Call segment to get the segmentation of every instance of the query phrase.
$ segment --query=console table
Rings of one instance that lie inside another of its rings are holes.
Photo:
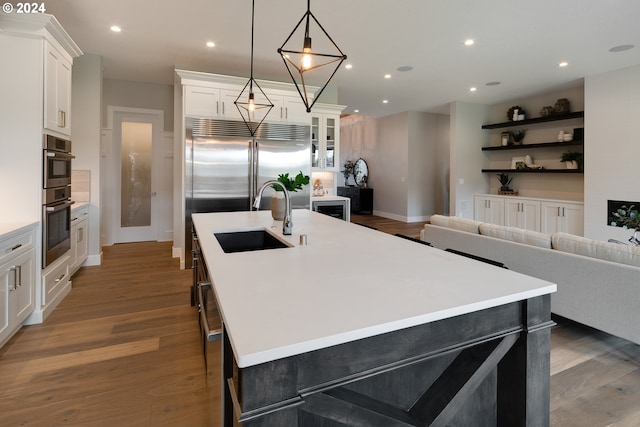
[[[344,186],[337,188],[337,195],[350,198],[351,202],[351,213],[362,214],[373,214],[373,188],[364,188],[356,186]]]

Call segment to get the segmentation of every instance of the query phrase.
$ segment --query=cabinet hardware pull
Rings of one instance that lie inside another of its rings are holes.
[[[288,107],[285,107],[285,119],[288,119]]]
[[[66,273],[63,274],[59,277],[54,280],[55,283],[59,283],[60,282],[66,277]]]
[[[216,113],[218,116],[219,112],[219,101],[216,101]]]
[[[225,104],[226,103],[222,102],[222,115],[225,115]]]
[[[9,252],[15,251],[16,250],[20,248],[21,246],[22,248],[22,244],[21,243],[16,245],[11,248],[10,248]]]
[[[19,286],[21,286],[21,266],[14,266],[9,269],[14,275],[14,279],[13,288],[9,288],[9,292],[16,291]]]

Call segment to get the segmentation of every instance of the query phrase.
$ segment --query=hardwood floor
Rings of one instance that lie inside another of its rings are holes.
[[[73,290],[43,325],[25,326],[0,351],[0,426],[92,426],[96,427],[135,426],[219,426],[219,377],[206,384],[197,316],[189,303],[190,270],[179,270],[177,260],[171,258],[171,243],[146,242],[105,247],[103,266],[82,268],[73,278]],[[639,426],[640,419],[640,346],[562,319],[556,319],[559,323],[552,331],[551,378],[551,425],[560,427]],[[353,220],[393,234],[398,232],[416,238],[423,223],[406,224],[373,216],[354,216]]]

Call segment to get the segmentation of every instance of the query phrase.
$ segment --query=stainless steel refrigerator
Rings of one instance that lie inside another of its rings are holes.
[[[242,211],[250,210],[257,192],[265,181],[277,178],[278,174],[286,173],[293,177],[300,171],[306,175],[311,175],[311,149],[310,126],[294,124],[276,123],[263,123],[255,136],[251,136],[244,122],[238,121],[192,118],[186,117],[185,162],[186,181],[185,188],[185,246],[185,266],[191,266],[191,213]],[[310,208],[310,186],[304,186],[303,190],[291,194],[292,208]],[[260,210],[269,208],[274,190],[269,187],[263,194]]]

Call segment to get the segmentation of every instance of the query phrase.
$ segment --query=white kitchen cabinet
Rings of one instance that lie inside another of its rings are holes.
[[[540,231],[541,227],[541,222],[540,218],[541,210],[541,205],[539,201],[527,199],[513,199],[505,199],[505,225],[534,231]]]
[[[584,232],[584,207],[582,203],[560,202],[552,202],[550,201],[541,203],[541,231],[548,233],[563,232],[572,234],[582,236]]]
[[[34,246],[36,228],[35,224],[31,226],[3,236],[0,241],[0,346],[4,344],[22,325],[26,318],[33,312],[35,304],[35,272],[36,258]]]
[[[89,205],[84,205],[71,211],[71,243],[70,256],[71,258],[69,264],[70,275],[73,275],[80,267],[88,257],[88,211]]]
[[[214,118],[242,120],[242,118],[239,111],[234,103],[241,92],[242,87],[232,88],[200,87],[202,86],[185,86],[185,116],[208,118]]]
[[[311,118],[312,164],[312,170],[317,171],[339,171],[341,166],[339,157],[340,133],[340,114],[344,107],[339,105],[316,104],[311,114]]]
[[[306,107],[299,96],[291,95],[271,95],[267,93],[274,107],[266,119],[268,121],[277,121],[291,123],[306,124],[308,125],[311,121],[311,114],[306,112]]]
[[[70,136],[71,131],[71,94],[72,72],[72,60],[69,55],[55,48],[51,42],[45,40],[44,45],[44,128]]]
[[[583,236],[584,214],[583,203],[576,201],[530,198],[515,196],[485,195],[475,194],[474,199],[474,219],[478,221],[547,233],[562,232]]]
[[[499,225],[505,225],[505,200],[499,197],[475,195],[474,198],[474,220]]]

